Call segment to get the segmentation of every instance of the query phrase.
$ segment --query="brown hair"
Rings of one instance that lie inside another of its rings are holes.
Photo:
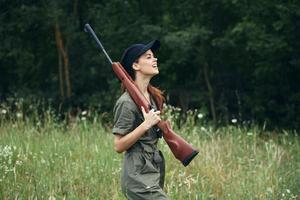
[[[163,97],[163,92],[159,89],[155,87],[150,84],[149,83],[148,90],[149,92],[153,97],[158,108],[162,113],[163,109],[163,104],[165,100],[164,95]]]
[[[163,110],[163,104],[165,101],[165,99],[163,95],[163,92],[159,89],[155,87],[150,84],[148,86],[148,91],[152,97],[153,97],[156,104],[156,105],[162,114]],[[122,82],[121,87],[122,92],[125,92],[125,88],[126,89],[123,83]]]

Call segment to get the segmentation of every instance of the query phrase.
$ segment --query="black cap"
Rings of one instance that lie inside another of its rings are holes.
[[[150,49],[153,51],[157,50],[160,46],[160,44],[159,40],[154,40],[149,43],[145,45],[146,44],[134,44],[127,48],[124,52],[121,59],[121,63],[127,72],[130,71],[132,65],[139,57],[140,56]]]

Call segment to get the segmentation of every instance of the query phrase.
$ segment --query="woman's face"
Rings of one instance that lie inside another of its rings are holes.
[[[139,72],[145,75],[153,76],[159,73],[158,67],[157,58],[155,58],[153,52],[150,50],[147,51],[139,57],[138,61],[133,64],[133,67],[137,74]]]

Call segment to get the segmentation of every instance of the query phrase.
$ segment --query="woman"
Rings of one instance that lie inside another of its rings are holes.
[[[122,171],[121,182],[122,191],[128,199],[153,199],[157,200],[164,199],[168,199],[163,189],[165,170],[165,165],[163,156],[157,147],[158,139],[162,136],[155,126],[160,120],[160,115],[164,98],[161,91],[150,84],[150,80],[159,73],[157,62],[157,58],[155,58],[153,52],[159,48],[160,43],[157,39],[147,44],[135,44],[126,49],[122,56],[121,63],[124,68],[132,78],[138,88],[141,92],[151,104],[153,109],[146,113],[143,107],[139,109],[126,91],[121,96],[117,101],[114,108],[114,125],[113,129],[115,150],[119,153],[125,152],[125,154]]]

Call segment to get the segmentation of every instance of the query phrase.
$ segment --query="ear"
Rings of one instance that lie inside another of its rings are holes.
[[[140,69],[140,65],[138,63],[134,62],[132,66],[133,69],[137,71]]]

